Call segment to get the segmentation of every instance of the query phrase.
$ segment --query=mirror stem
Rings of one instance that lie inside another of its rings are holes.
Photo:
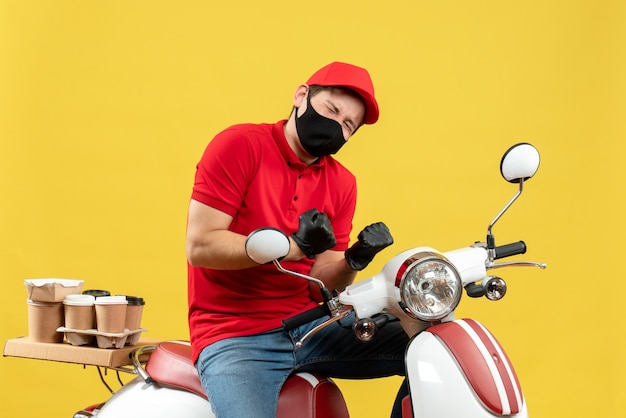
[[[332,293],[329,290],[322,281],[313,277],[309,276],[296,272],[288,270],[282,267],[282,266],[278,260],[273,261],[274,264],[280,272],[284,273],[310,281],[318,284],[320,287],[321,294],[324,300],[327,304],[333,297]]]
[[[495,239],[492,233],[492,229],[495,224],[509,208],[517,199],[521,194],[523,190],[524,179],[519,179],[519,188],[517,192],[513,197],[498,214],[491,222],[488,227],[487,240],[488,249],[495,250]]]

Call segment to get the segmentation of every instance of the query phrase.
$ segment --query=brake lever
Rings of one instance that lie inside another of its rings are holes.
[[[296,349],[300,349],[306,341],[316,334],[321,330],[334,323],[346,317],[350,314],[352,310],[352,306],[343,306],[340,310],[335,313],[332,317],[316,326],[308,332],[298,341],[295,344]]]
[[[511,262],[490,262],[486,263],[486,269],[493,269],[505,267],[519,266],[522,267],[538,267],[542,269],[546,269],[548,264],[526,261],[513,261]]]

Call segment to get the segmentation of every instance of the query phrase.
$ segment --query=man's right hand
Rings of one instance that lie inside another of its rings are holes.
[[[336,241],[330,220],[326,214],[315,209],[311,209],[300,215],[298,231],[292,235],[292,238],[307,257],[313,259],[316,254],[319,254],[335,246]]]

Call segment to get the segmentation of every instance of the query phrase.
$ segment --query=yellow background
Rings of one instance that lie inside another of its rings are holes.
[[[510,269],[497,272],[509,282],[509,294],[499,303],[464,298],[458,314],[481,320],[499,338],[515,364],[533,417],[626,417],[626,367],[623,344],[626,280],[623,270],[626,107],[626,3],[620,0],[436,1],[232,1],[60,0],[56,1],[2,0],[0,4],[0,340],[27,333],[25,278],[50,277],[84,279],[87,287],[143,296],[147,301],[143,324],[152,338],[187,338],[184,237],[186,210],[196,163],[209,139],[219,130],[236,122],[273,122],[289,115],[292,92],[316,69],[336,59],[368,67],[374,80],[381,109],[380,123],[362,129],[337,156],[358,176],[360,191],[354,235],[368,223],[385,220],[395,237],[395,245],[382,253],[360,278],[376,273],[388,258],[407,248],[426,244],[445,251],[483,240],[487,225],[516,189],[501,179],[498,170],[500,155],[514,142],[531,141],[541,151],[541,167],[519,201],[494,229],[499,243],[525,239],[530,251],[522,258],[548,262],[549,269]],[[0,358],[0,416],[69,417],[77,409],[108,397],[93,368],[16,358]],[[340,382],[354,417],[386,417],[399,380],[392,378],[378,381]]]

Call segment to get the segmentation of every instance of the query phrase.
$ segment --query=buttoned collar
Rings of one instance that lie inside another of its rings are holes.
[[[300,160],[290,146],[284,134],[284,126],[287,121],[285,120],[281,120],[273,126],[273,130],[272,135],[285,161],[289,167],[302,172],[308,169],[315,170],[321,169],[326,163],[326,160],[330,157],[324,156],[319,158],[312,164],[307,166],[305,163]]]

